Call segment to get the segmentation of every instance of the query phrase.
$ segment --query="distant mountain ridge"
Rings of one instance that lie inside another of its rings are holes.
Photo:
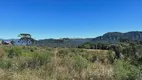
[[[98,42],[111,43],[115,43],[119,42],[120,39],[125,39],[134,40],[138,40],[138,41],[142,40],[142,31],[131,31],[129,32],[124,33],[118,32],[109,32],[101,36],[97,37],[92,40],[92,42]]]
[[[61,39],[48,39],[38,40],[36,43],[37,45],[42,46],[55,47],[78,47],[78,46],[83,44],[83,43],[92,41],[93,38],[87,38],[83,39],[81,38],[75,39],[77,38],[73,39],[68,38],[65,38]]]
[[[109,44],[114,43],[119,43],[120,41],[120,39],[136,40],[140,41],[141,39],[142,41],[142,31],[131,31],[129,32],[124,33],[120,32],[109,32],[104,34],[104,35],[96,37],[97,38],[70,38],[54,39],[46,39],[38,40],[36,41],[36,45],[41,46],[56,47],[78,47],[78,46],[83,44],[87,42],[100,43],[111,43]],[[1,40],[12,40],[14,41],[16,45],[21,45],[18,41],[18,39],[0,39]]]
[[[104,34],[104,35],[96,37],[97,38],[86,38],[82,39],[84,38],[72,39],[68,38],[58,39],[49,39],[39,40],[37,41],[37,45],[45,46],[54,47],[76,47],[80,45],[81,45],[86,42],[101,43],[110,43],[108,44],[119,43],[120,41],[120,39],[136,40],[142,40],[142,31],[131,31],[129,32],[124,33],[120,32],[109,32]]]

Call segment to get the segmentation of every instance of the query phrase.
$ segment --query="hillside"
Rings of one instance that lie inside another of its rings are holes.
[[[38,45],[42,46],[57,47],[76,47],[80,45],[81,45],[86,42],[101,43],[111,43],[109,44],[114,43],[119,43],[120,39],[136,40],[140,41],[141,39],[142,41],[142,31],[132,31],[130,32],[125,33],[117,32],[109,32],[101,36],[99,36],[95,38],[88,38],[82,39],[84,38],[72,39],[68,38],[58,39],[49,39],[39,40],[35,43]]]
[[[119,39],[140,40],[141,40],[141,33],[139,32],[132,32],[124,33],[114,32],[110,32],[112,33],[107,33],[103,35],[100,39],[98,37],[94,39],[90,38],[84,39],[71,39],[67,38],[59,39],[48,39],[35,41],[37,46],[32,45],[30,46],[24,46],[0,45],[0,80],[142,80],[142,45],[141,41],[125,42],[115,45],[98,43],[97,45],[95,44],[89,43],[92,41],[96,39],[97,39],[96,43],[98,41],[114,41],[119,42]],[[88,48],[71,48],[84,43],[87,42],[89,42],[84,46]],[[64,48],[50,48],[52,47],[66,47]],[[88,46],[92,46],[89,49]],[[117,38],[112,38],[115,37]]]
[[[133,31],[124,33],[118,32],[109,32],[104,34],[104,35],[96,37],[97,38],[70,38],[54,39],[47,39],[37,40],[35,44],[36,45],[41,46],[56,47],[70,47],[72,48],[77,47],[87,42],[100,43],[107,43],[111,44],[114,43],[112,44],[116,43],[120,43],[118,42],[122,39],[134,40],[138,40],[138,41],[142,40],[142,31]],[[14,40],[16,46],[17,45],[23,45],[18,42],[18,39],[6,39],[9,40]],[[0,39],[3,40],[5,39]]]
[[[138,40],[138,41],[142,40],[142,31],[133,31],[124,33],[118,32],[109,32],[101,36],[97,37],[92,40],[92,42],[96,42],[109,43],[118,43],[120,40],[121,39],[136,40]]]
[[[90,42],[93,38],[89,38],[83,39],[79,38],[75,39],[65,38],[61,39],[50,39],[38,40],[36,43],[36,45],[42,46],[55,47],[76,47],[86,42]]]

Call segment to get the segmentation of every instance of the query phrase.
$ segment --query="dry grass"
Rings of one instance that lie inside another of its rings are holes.
[[[0,58],[2,58],[4,56],[5,52],[0,46]]]
[[[108,56],[107,51],[99,50],[87,50],[60,48],[51,48],[31,47],[7,47],[0,48],[0,55],[1,53],[4,57],[5,58],[1,58],[0,67],[0,80],[115,80],[113,76],[115,74],[113,65],[109,63],[109,60],[111,56]],[[20,51],[20,55],[18,56],[13,55],[13,58],[9,58],[7,55],[11,52],[9,52],[10,49],[14,49],[14,53],[18,54],[19,53],[16,53]],[[91,62],[94,57],[91,56],[96,56],[96,60],[95,62]],[[8,62],[7,63],[7,64],[4,63]],[[99,53],[101,54],[96,54]]]

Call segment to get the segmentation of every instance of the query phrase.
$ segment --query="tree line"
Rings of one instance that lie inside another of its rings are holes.
[[[120,39],[120,42],[116,44],[112,44],[102,43],[94,43],[88,42],[83,44],[79,46],[78,47],[78,48],[89,49],[96,49],[107,50],[111,50],[115,52],[116,56],[116,58],[121,58],[121,53],[124,57],[125,55],[125,58],[129,58],[133,60],[133,61],[137,61],[133,59],[135,59],[142,60],[142,51],[141,53],[142,49],[142,41],[134,40],[124,39]]]

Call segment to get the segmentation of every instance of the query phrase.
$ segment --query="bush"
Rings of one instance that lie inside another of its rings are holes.
[[[9,50],[8,51],[8,57],[11,58],[20,56],[22,53],[21,49],[17,47],[15,47]]]
[[[75,67],[73,68],[77,71],[80,71],[88,66],[89,63],[88,60],[87,60],[81,56],[79,55],[74,57],[75,62],[73,66]]]
[[[107,57],[109,61],[110,65],[111,64],[114,62],[115,56],[116,56],[114,52],[110,51],[107,52]]]
[[[62,57],[60,58],[67,56],[69,52],[66,50],[59,50],[57,56]]]
[[[8,69],[12,66],[12,62],[7,60],[8,61],[4,60],[0,60],[0,68],[7,69]]]
[[[0,49],[0,58],[2,58],[4,56],[5,52],[1,47]]]
[[[46,53],[42,52],[44,53],[31,53],[30,57],[29,55],[30,58],[28,59],[26,63],[24,63],[24,64],[25,67],[34,68],[32,69],[37,68],[40,66],[48,63],[49,61],[50,63],[51,57],[51,53]]]
[[[138,69],[136,66],[132,65],[127,61],[121,60],[117,60],[116,62],[115,60],[114,67],[115,75],[114,75],[116,80],[135,80],[135,79],[137,75],[139,70]]]

